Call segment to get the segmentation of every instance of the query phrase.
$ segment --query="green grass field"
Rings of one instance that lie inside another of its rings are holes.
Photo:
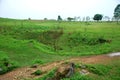
[[[74,22],[60,21],[62,22],[55,21],[51,21],[23,20],[8,19],[4,18],[0,18],[0,60],[2,60],[4,58],[9,58],[9,60],[14,62],[18,64],[20,66],[18,67],[33,65],[31,64],[37,63],[42,64],[55,61],[62,60],[75,56],[83,56],[94,55],[105,54],[111,52],[119,52],[120,50],[120,25],[115,22]],[[109,78],[105,80],[118,80],[116,79],[111,79]],[[70,79],[73,80],[75,79]]]

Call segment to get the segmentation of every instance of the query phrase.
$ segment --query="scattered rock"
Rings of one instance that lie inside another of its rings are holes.
[[[80,68],[82,69],[86,69],[88,67],[85,65],[81,65]]]
[[[30,67],[32,68],[37,68],[38,66],[38,64],[35,64]]]
[[[7,68],[8,67],[9,69],[12,65],[13,64],[8,64]]]
[[[4,71],[2,70],[4,69],[0,68],[0,72]]]
[[[74,67],[75,67],[74,63],[70,63],[68,64],[64,64],[60,66],[57,70],[55,74],[55,76],[54,80],[59,80],[63,78],[71,77],[74,73]]]
[[[26,72],[30,72],[31,70],[32,69],[28,68],[27,67]]]
[[[83,68],[80,72],[81,75],[86,75],[90,73],[86,70],[84,69]]]

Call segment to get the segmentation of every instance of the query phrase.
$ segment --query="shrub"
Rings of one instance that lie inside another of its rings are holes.
[[[41,73],[41,70],[37,70],[33,73],[31,74],[37,75],[41,75],[42,71]]]
[[[33,59],[33,64],[43,64],[45,62],[39,59],[35,59],[34,61]]]
[[[88,34],[78,33],[80,32],[76,33],[78,32],[75,33],[68,36],[69,45],[72,46],[78,46],[80,44],[91,45],[95,45],[105,43],[110,43],[111,41],[112,40],[108,40],[103,38],[99,36],[97,37],[91,36]]]
[[[88,68],[90,72],[91,72],[98,75],[104,75],[108,73],[111,68],[111,67],[104,65],[87,65]]]
[[[80,75],[80,73],[75,73],[77,74],[73,74],[75,75],[69,78],[64,78],[61,80],[93,80],[88,76]]]
[[[13,69],[18,67],[18,64],[9,60],[8,56],[4,53],[6,52],[0,51],[0,74],[3,74],[12,70],[13,70]]]
[[[35,79],[38,80],[46,80],[50,78],[53,78],[56,71],[56,69],[53,69],[46,74],[46,75],[41,78]]]

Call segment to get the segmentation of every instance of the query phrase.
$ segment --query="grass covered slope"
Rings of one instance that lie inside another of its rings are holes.
[[[30,26],[30,23],[26,21],[25,26],[26,27],[21,26],[21,21],[19,20],[2,19],[1,20],[0,18],[1,23],[0,21],[0,50],[1,52],[5,52],[6,53],[6,57],[10,57],[8,58],[12,61],[16,61],[19,65],[19,66],[23,66],[35,64],[35,63],[42,64],[48,62],[52,62],[52,61],[64,59],[65,58],[58,55],[54,55],[52,54],[53,52],[52,48],[48,46],[43,44],[44,43],[40,43],[37,41],[36,40],[27,38],[29,35],[25,32],[30,31],[35,29],[31,27],[27,27]],[[34,35],[31,35],[31,37],[34,37]],[[14,20],[15,22],[17,24],[14,24]],[[38,30],[42,31],[41,30],[41,29],[37,29]],[[0,57],[2,58],[3,56],[1,55]],[[36,29],[36,27],[34,28]],[[31,24],[32,26],[32,23]],[[49,59],[50,58],[52,59]]]
[[[71,56],[91,55],[104,54],[102,53],[115,52],[120,51],[120,27],[114,22],[108,23],[110,22],[98,22],[100,23],[95,22],[91,22],[87,23],[83,22],[65,22],[49,21],[23,20],[18,20],[10,19],[0,18],[0,51],[5,52],[7,56],[8,56],[10,60],[18,62],[21,66],[32,65],[30,64],[36,63],[40,63],[40,64],[44,63],[58,60],[65,59]]]

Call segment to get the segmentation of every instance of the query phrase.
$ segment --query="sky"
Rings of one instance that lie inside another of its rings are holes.
[[[103,14],[101,15],[112,17],[114,12],[115,7],[119,4],[120,4],[120,0],[0,0],[0,17],[10,18],[21,19],[28,19],[30,17],[32,19],[42,19],[46,18],[51,19],[56,19],[59,14],[62,18],[73,17],[80,17],[78,16],[83,17],[88,16],[93,17],[95,13],[96,14]]]

